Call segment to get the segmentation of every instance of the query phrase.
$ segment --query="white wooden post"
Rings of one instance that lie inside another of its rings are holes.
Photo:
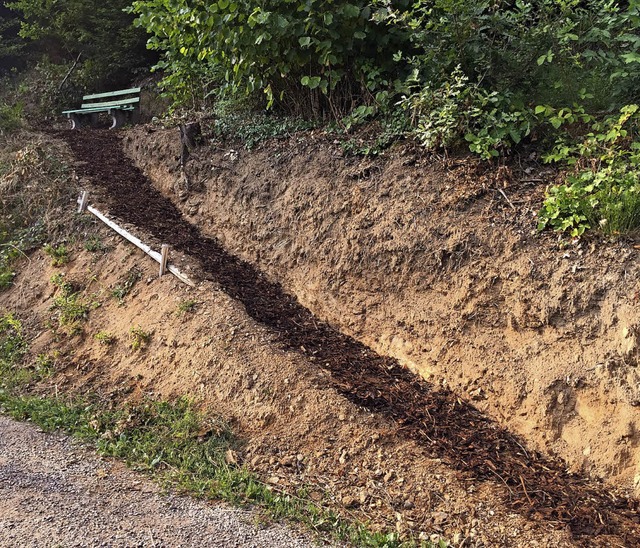
[[[83,191],[78,202],[79,204],[78,213],[83,213],[86,211],[88,202],[88,191]]]
[[[166,273],[167,267],[169,249],[169,245],[167,244],[162,244],[161,251],[161,257],[159,275],[160,277],[164,275]]]

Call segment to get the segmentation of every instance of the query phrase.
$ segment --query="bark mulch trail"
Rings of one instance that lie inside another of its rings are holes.
[[[351,401],[372,411],[383,414],[399,425],[399,434],[417,440],[428,453],[460,471],[470,481],[490,481],[503,489],[505,505],[535,521],[544,520],[552,527],[568,527],[577,542],[584,545],[640,546],[640,501],[622,496],[581,475],[569,473],[565,463],[528,449],[525,441],[510,433],[452,392],[437,388],[402,367],[394,359],[382,356],[316,318],[279,285],[271,282],[253,266],[226,252],[215,239],[202,235],[197,227],[187,222],[171,201],[161,195],[123,153],[118,133],[100,130],[60,132],[82,164],[78,171],[109,196],[109,214],[135,225],[198,260],[205,272],[231,296],[243,303],[250,317],[276,331],[284,347],[302,353],[317,366],[329,371],[335,389]]]

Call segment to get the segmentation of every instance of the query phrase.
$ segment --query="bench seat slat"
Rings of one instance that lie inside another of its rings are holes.
[[[80,107],[84,109],[86,108],[111,107],[131,105],[140,102],[140,98],[136,96],[136,98],[116,100],[116,101],[97,102],[93,103],[83,103]]]
[[[141,88],[133,88],[111,92],[102,93],[83,96],[83,101],[102,98],[112,97],[140,93]]]
[[[134,110],[133,106],[122,105],[124,106],[101,107],[93,108],[86,108],[70,110],[62,111],[62,114],[67,114],[67,115],[75,113],[83,114],[81,113],[104,112],[108,112],[112,110]]]

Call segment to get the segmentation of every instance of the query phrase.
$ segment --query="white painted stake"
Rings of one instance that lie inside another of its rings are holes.
[[[84,213],[86,210],[88,202],[88,191],[83,191],[78,201],[79,206],[78,211],[78,213]]]
[[[168,244],[162,244],[161,251],[161,257],[159,275],[161,278],[166,272],[168,260],[169,246]]]
[[[92,206],[85,205],[85,210],[91,213],[112,229],[144,252],[161,265],[162,268],[163,261],[161,253],[157,252],[127,231],[116,224]],[[171,273],[184,283],[195,288],[195,283],[182,273],[178,268],[173,265],[169,264],[165,260],[165,270]],[[81,204],[82,197],[77,201]],[[168,245],[167,250],[168,253]]]

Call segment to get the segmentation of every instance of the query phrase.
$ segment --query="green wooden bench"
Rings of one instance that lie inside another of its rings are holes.
[[[73,130],[88,125],[96,125],[99,113],[105,112],[111,115],[113,121],[111,129],[119,127],[130,121],[136,121],[139,115],[139,110],[140,94],[141,88],[132,88],[110,92],[87,95],[83,97],[80,109],[68,110],[61,112],[70,119]]]

